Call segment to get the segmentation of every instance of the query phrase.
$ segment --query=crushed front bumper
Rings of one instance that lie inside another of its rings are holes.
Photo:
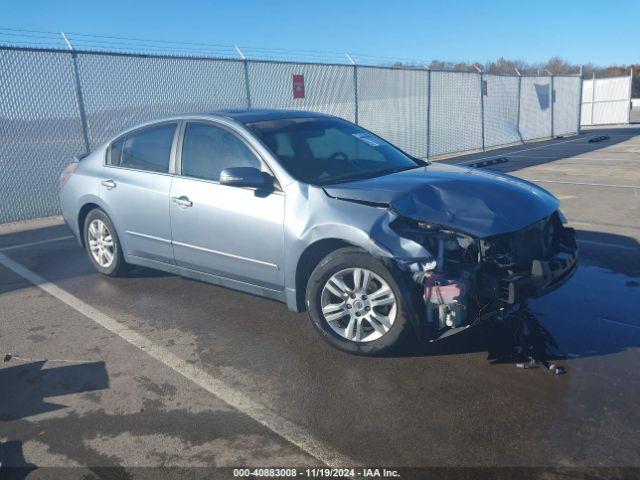
[[[560,287],[570,279],[577,269],[578,251],[574,229],[564,227],[562,239],[559,250],[549,258],[544,260],[536,259],[532,262],[531,271],[526,273],[515,273],[501,279],[499,283],[498,298],[508,304],[518,303],[530,298],[536,298],[544,295]]]
[[[410,269],[414,281],[420,285],[420,300],[415,303],[423,308],[417,331],[422,339],[433,341],[449,336],[487,319],[506,314],[512,306],[523,304],[529,299],[540,297],[558,288],[567,282],[577,270],[578,252],[575,231],[564,226],[559,217],[550,217],[527,229],[497,238],[481,239],[467,245],[466,252],[441,263],[444,268],[416,272]],[[478,254],[478,263],[470,263],[474,256]]]

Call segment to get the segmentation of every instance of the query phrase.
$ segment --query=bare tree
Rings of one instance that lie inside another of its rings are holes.
[[[502,57],[485,63],[465,62],[447,62],[439,60],[432,60],[428,67],[434,70],[469,71],[476,71],[474,65],[479,65],[483,72],[491,74],[515,74],[516,70],[523,74],[533,75],[537,74],[546,75],[550,72],[554,75],[571,74],[580,74],[580,65],[571,63],[564,59],[556,56],[545,62],[537,63],[529,63],[522,60],[513,60]],[[640,99],[640,64],[625,65],[599,66],[589,63],[582,66],[583,76],[590,79],[595,71],[596,78],[628,75],[632,67],[635,73],[632,88],[632,96]],[[395,66],[404,66],[399,63]]]

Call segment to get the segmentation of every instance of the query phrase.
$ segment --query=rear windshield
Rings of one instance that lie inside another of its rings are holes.
[[[379,137],[349,122],[335,118],[291,118],[287,119],[268,120],[249,123],[245,125],[254,132],[275,155],[286,170],[297,179],[310,184],[323,185],[379,176],[422,166],[420,162],[409,156]]]

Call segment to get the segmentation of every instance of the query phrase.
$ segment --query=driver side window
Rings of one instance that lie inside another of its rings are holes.
[[[220,172],[226,168],[235,167],[252,167],[261,169],[261,162],[257,157],[241,139],[231,131],[211,124],[190,122],[186,125],[182,148],[182,175],[185,176],[215,181],[219,181]]]

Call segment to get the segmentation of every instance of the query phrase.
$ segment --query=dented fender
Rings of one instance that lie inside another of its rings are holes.
[[[420,244],[410,239],[401,237],[389,226],[398,215],[383,205],[376,206],[342,200],[330,197],[321,188],[297,183],[292,183],[285,190],[286,195],[284,248],[285,254],[285,287],[288,306],[296,310],[304,308],[296,299],[296,270],[299,261],[306,249],[323,240],[339,240],[363,249],[385,262],[392,262],[403,267],[419,262],[430,262],[433,258],[433,254]]]

